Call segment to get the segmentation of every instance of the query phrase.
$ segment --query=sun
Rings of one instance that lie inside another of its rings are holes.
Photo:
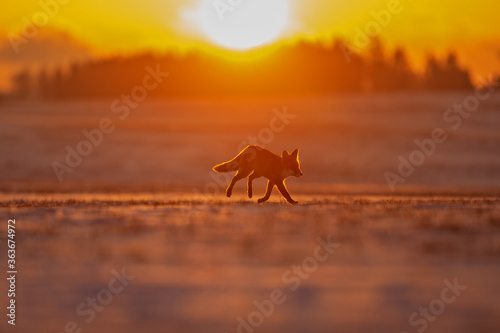
[[[201,4],[196,14],[196,20],[204,33],[211,41],[225,48],[243,50],[270,43],[277,39],[283,32],[286,27],[289,16],[288,0],[201,0]]]

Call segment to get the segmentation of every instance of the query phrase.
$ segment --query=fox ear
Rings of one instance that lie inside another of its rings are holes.
[[[290,156],[295,159],[298,159],[298,155],[299,151],[298,149],[295,149]]]
[[[288,158],[289,156],[289,154],[287,150],[284,150],[282,153],[282,158]]]

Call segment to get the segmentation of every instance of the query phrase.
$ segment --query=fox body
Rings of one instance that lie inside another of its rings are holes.
[[[291,176],[299,177],[303,175],[298,158],[298,149],[295,149],[290,155],[286,150],[282,152],[281,156],[275,154],[259,146],[249,145],[242,150],[236,157],[231,160],[215,166],[213,170],[217,172],[227,172],[238,171],[232,179],[226,190],[227,197],[231,196],[233,187],[238,181],[248,177],[248,184],[247,188],[249,198],[252,198],[252,184],[253,180],[260,177],[264,177],[268,179],[267,188],[264,197],[258,199],[258,204],[268,200],[275,185],[287,201],[292,204],[297,204],[298,202],[292,199],[285,185],[284,180]]]

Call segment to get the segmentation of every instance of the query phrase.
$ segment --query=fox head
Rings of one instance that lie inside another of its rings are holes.
[[[292,176],[299,177],[303,175],[303,174],[300,168],[300,163],[298,157],[298,153],[299,153],[298,149],[296,149],[290,154],[289,155],[288,151],[284,150],[281,157],[282,161],[282,165],[283,169],[281,173],[282,177],[285,178]]]

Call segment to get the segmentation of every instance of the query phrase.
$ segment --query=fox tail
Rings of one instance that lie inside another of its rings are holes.
[[[213,167],[213,170],[218,173],[225,172],[237,171],[239,168],[239,162],[235,159],[228,161],[217,165]]]

